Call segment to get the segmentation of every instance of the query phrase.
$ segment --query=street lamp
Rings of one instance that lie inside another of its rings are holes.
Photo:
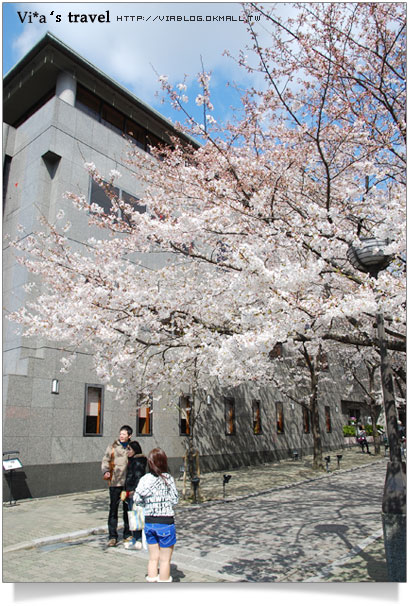
[[[389,447],[390,457],[387,467],[382,506],[382,516],[389,581],[405,582],[406,578],[406,502],[405,479],[405,465],[401,459],[401,449],[399,437],[391,368],[387,352],[384,325],[384,318],[382,310],[378,308],[376,317],[381,363],[381,377]],[[363,238],[361,247],[350,246],[347,253],[347,258],[354,267],[360,271],[368,274],[377,279],[379,271],[386,269],[392,260],[392,256],[385,253],[385,248],[390,241],[374,238]]]

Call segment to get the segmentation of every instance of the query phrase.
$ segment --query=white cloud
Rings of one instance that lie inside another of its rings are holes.
[[[185,73],[194,78],[201,68],[201,57],[207,70],[215,71],[217,82],[222,82],[233,78],[239,81],[245,77],[232,60],[222,56],[224,50],[228,49],[235,54],[247,44],[248,38],[244,23],[236,21],[215,22],[205,21],[208,16],[230,16],[238,19],[241,13],[241,3],[162,2],[157,3],[18,3],[15,10],[36,12],[47,17],[47,23],[23,23],[22,32],[13,44],[21,56],[28,52],[37,40],[49,31],[112,78],[120,82],[138,96],[153,104],[153,95],[159,88],[154,68],[160,73],[169,75],[171,81],[181,81]],[[110,23],[69,23],[69,11],[73,14],[90,14],[103,13],[109,9]],[[166,18],[178,17],[195,19],[202,17],[204,21],[171,21]],[[125,20],[125,16],[145,17],[139,20]],[[56,23],[55,16],[61,14],[61,23]],[[54,8],[54,16],[49,15]],[[123,17],[121,22],[116,17]]]

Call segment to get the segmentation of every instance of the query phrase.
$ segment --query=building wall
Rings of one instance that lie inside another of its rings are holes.
[[[104,403],[103,437],[83,437],[85,384],[100,384],[94,371],[90,353],[83,347],[73,368],[68,374],[60,375],[62,353],[57,344],[42,339],[22,337],[16,334],[17,327],[4,321],[3,353],[3,450],[17,450],[24,466],[23,471],[13,474],[19,495],[38,496],[105,486],[101,478],[100,462],[106,447],[117,436],[120,425],[127,424],[136,427],[136,402],[119,403],[105,388]],[[39,228],[38,217],[40,213],[53,223],[59,209],[63,209],[66,217],[73,225],[69,235],[79,246],[98,229],[89,227],[87,219],[74,209],[71,202],[61,197],[65,191],[89,194],[90,180],[83,163],[92,161],[104,175],[115,167],[122,173],[121,186],[134,195],[141,193],[136,176],[124,165],[125,143],[123,137],[56,97],[55,96],[17,129],[6,128],[7,137],[4,148],[12,159],[7,196],[4,212],[4,233],[16,236],[18,225],[23,225],[25,235]],[[10,311],[30,300],[22,286],[28,281],[37,281],[16,263],[13,251],[6,245],[3,256],[3,297],[5,310]],[[155,416],[156,436],[165,436],[160,441],[172,458],[178,458],[181,464],[182,441],[178,434],[178,422],[176,416],[174,432],[169,417],[174,415],[160,407]],[[159,445],[158,437],[143,438],[145,451]],[[59,395],[51,394],[51,382],[56,377],[60,382]],[[162,262],[156,255],[150,262],[154,267]],[[7,486],[3,496],[8,497]]]
[[[4,321],[3,386],[3,451],[17,450],[24,468],[13,476],[13,495],[17,498],[36,497],[105,487],[100,471],[100,462],[106,447],[117,436],[120,425],[127,424],[136,429],[136,400],[120,403],[105,388],[102,436],[83,436],[85,385],[101,383],[94,372],[91,354],[84,346],[78,348],[79,356],[69,374],[60,375],[62,352],[58,344],[42,339],[16,335],[16,327]],[[84,167],[84,162],[94,162],[103,176],[116,167],[123,175],[119,185],[128,192],[138,197],[142,192],[137,176],[124,163],[126,148],[124,138],[55,95],[17,129],[4,125],[4,156],[12,157],[4,213],[4,233],[16,237],[18,225],[23,225],[26,235],[38,229],[40,213],[53,223],[60,208],[73,226],[69,234],[78,247],[89,237],[98,233],[62,195],[66,190],[88,195],[90,179]],[[201,459],[201,470],[223,469],[289,457],[294,448],[303,453],[312,452],[312,434],[302,433],[302,411],[284,402],[285,432],[277,434],[275,403],[285,401],[277,389],[245,385],[229,391],[217,386],[211,389],[198,415],[194,437]],[[177,473],[182,463],[187,439],[179,433],[178,394],[164,394],[163,398],[155,401],[153,411],[153,436],[137,436],[146,454],[155,446],[161,446],[169,456],[171,471]],[[26,303],[30,295],[23,290],[24,283],[37,280],[17,263],[7,243],[3,255],[3,298],[5,310],[10,311]],[[321,396],[322,423],[324,424],[324,405],[330,405],[332,417],[332,433],[323,432],[324,449],[342,447],[342,419],[340,401],[345,389],[343,378],[337,373]],[[236,435],[226,435],[223,398],[229,395],[235,399],[236,419]],[[254,436],[252,421],[252,398],[261,399],[262,433]],[[157,268],[165,262],[160,254],[145,257],[146,264]],[[56,377],[60,382],[59,394],[51,394],[51,383]],[[4,499],[8,501],[10,476],[6,475],[4,486]]]

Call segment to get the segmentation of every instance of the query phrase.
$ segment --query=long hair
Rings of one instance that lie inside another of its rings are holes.
[[[168,462],[166,453],[160,448],[154,448],[148,455],[148,466],[151,472],[155,475],[161,477],[165,481],[163,474],[168,472]]]

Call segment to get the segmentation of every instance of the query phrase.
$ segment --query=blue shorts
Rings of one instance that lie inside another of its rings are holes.
[[[145,523],[144,531],[146,536],[147,544],[151,545],[155,544],[159,544],[160,547],[165,547],[165,548],[173,546],[176,542],[176,533],[175,524],[165,524],[149,523]]]

